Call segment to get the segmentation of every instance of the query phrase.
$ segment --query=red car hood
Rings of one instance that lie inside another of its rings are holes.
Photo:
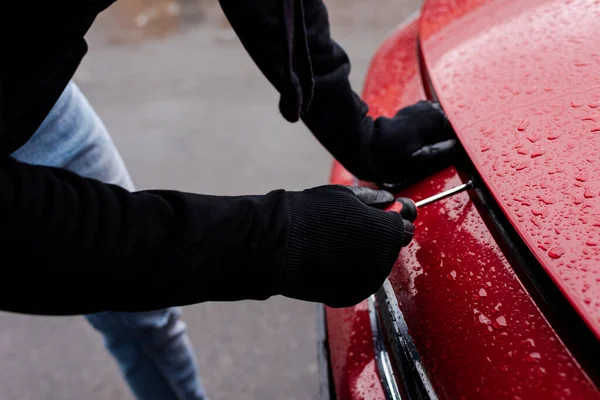
[[[600,22],[600,3],[592,0],[556,1],[532,0],[506,1],[464,0],[430,0],[423,9],[420,32],[425,63],[435,90],[459,137],[488,188],[520,235],[550,276],[600,339]]]

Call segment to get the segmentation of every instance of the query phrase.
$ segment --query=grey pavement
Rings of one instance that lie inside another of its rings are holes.
[[[90,50],[76,76],[76,80],[111,132],[139,189],[162,188],[214,194],[260,194],[276,188],[301,189],[326,183],[332,159],[303,126],[285,122],[277,110],[278,95],[251,61],[211,0],[121,0],[100,17],[88,36]],[[197,355],[205,384],[212,399],[314,399],[317,395],[315,305],[277,297],[264,302],[212,303],[186,307],[184,314]],[[96,332],[80,317],[58,318],[22,316],[0,313],[0,398],[4,400],[72,399],[115,400],[132,398]],[[334,37],[346,48],[353,63],[352,81],[359,92],[371,57],[389,31],[418,7],[419,0],[330,0],[328,4],[332,20]]]

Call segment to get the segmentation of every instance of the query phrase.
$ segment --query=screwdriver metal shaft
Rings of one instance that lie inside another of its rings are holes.
[[[415,203],[417,208],[420,208],[427,205],[438,201],[453,195],[473,188],[474,186],[473,181],[469,180],[469,181],[465,183],[435,195],[422,200]]]

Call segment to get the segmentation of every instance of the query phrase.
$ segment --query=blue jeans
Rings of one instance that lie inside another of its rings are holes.
[[[206,399],[198,373],[195,357],[178,307],[156,311],[135,313],[119,312],[104,312],[86,316],[91,325],[103,335],[106,346],[116,359],[123,374],[134,394],[140,400],[191,400]],[[118,185],[131,191],[134,187],[125,165],[105,127],[75,83],[70,83],[32,138],[11,156],[24,163],[64,168],[83,176]]]

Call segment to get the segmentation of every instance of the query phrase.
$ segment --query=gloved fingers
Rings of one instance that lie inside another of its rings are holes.
[[[449,139],[447,140],[428,145],[426,145],[415,151],[411,155],[412,158],[416,160],[421,160],[419,159],[435,161],[438,159],[447,159],[455,155],[457,147],[457,143],[456,139]]]
[[[404,247],[408,246],[414,237],[415,228],[412,222],[407,220],[404,220],[404,234],[402,243],[402,247]]]
[[[397,113],[397,115],[414,114],[434,111],[439,114],[440,112],[445,118],[445,115],[439,103],[432,101],[426,100],[422,100],[412,104],[404,107],[400,109]]]
[[[443,115],[445,116],[445,114],[439,102],[431,101],[429,102],[428,102],[431,106],[433,108]]]
[[[402,180],[383,182],[378,182],[379,186],[390,192],[397,192],[408,185],[418,181],[432,173],[452,164],[456,161],[460,148],[456,139],[449,139],[444,141],[422,147],[413,152],[404,162],[396,167],[398,171],[411,170],[410,174],[399,173],[398,176],[403,178]]]
[[[355,196],[364,204],[373,207],[380,208],[384,208],[388,206],[393,203],[395,199],[393,195],[387,191],[381,190],[375,190],[365,187],[352,187],[348,186],[347,188],[352,191]]]
[[[405,107],[399,110],[396,116],[408,128],[414,132],[414,144],[420,143],[422,145],[432,144],[452,138],[454,135],[453,130],[448,120],[439,103],[428,101],[420,101],[412,105]]]
[[[411,221],[409,222],[414,222],[417,216],[417,210],[416,205],[411,199],[405,198],[398,198],[395,200],[403,205],[400,211],[400,215],[406,220]]]

